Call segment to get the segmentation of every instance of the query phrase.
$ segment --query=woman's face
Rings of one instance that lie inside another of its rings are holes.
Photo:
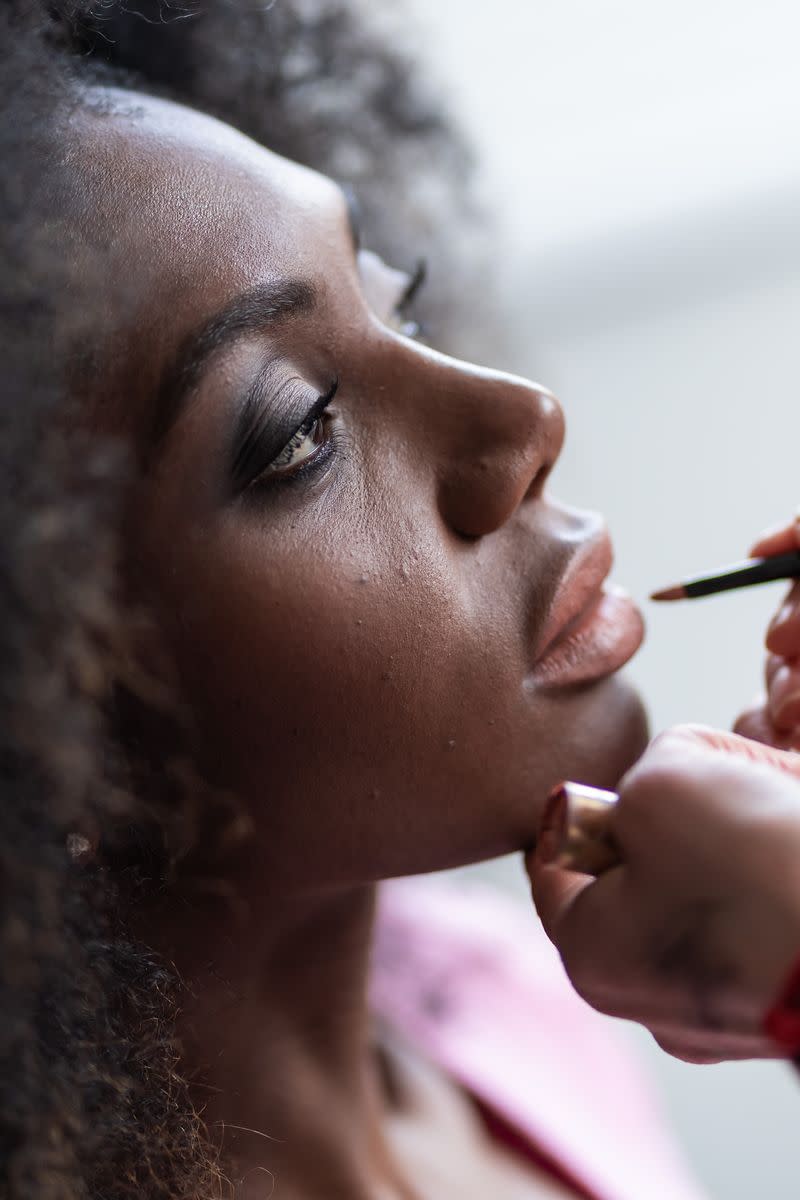
[[[615,673],[641,641],[641,620],[627,600],[601,589],[611,564],[607,537],[597,516],[557,505],[544,488],[564,437],[561,409],[550,393],[526,381],[444,357],[397,330],[408,278],[357,247],[344,194],[333,182],[276,156],[215,120],[166,102],[123,94],[114,113],[84,112],[75,118],[90,222],[110,254],[109,371],[95,423],[133,436],[150,465],[132,506],[130,559],[135,585],[151,601],[192,711],[205,772],[247,800],[264,888],[336,885],[463,864],[530,845],[544,793],[562,776],[612,785],[643,745],[644,720],[637,698]]]

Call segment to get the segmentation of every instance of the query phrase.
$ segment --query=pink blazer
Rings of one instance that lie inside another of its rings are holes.
[[[457,884],[432,877],[386,883],[380,893],[371,987],[372,1009],[473,1096],[494,1132],[574,1186],[576,1194],[595,1200],[704,1200],[704,1193],[692,1180],[666,1130],[650,1086],[609,1020],[593,1012],[572,990],[557,955],[532,911],[486,886]]]

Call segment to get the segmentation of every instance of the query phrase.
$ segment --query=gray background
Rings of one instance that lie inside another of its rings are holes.
[[[797,408],[800,295],[800,14],[795,1],[675,0],[668,5],[636,0],[558,0],[550,5],[529,0],[416,0],[422,31],[418,48],[432,59],[480,152],[482,188],[497,219],[490,269],[504,306],[508,345],[500,365],[537,377],[557,391],[567,411],[569,440],[553,486],[567,500],[606,511],[617,543],[617,576],[642,601],[650,589],[693,570],[739,558],[762,526],[791,515],[800,499]],[[662,1092],[666,1112],[698,1175],[716,1200],[786,1200],[797,1195],[800,1172],[800,1086],[782,1065],[749,1064],[699,1068],[672,1062],[642,1034],[630,1032]],[[689,718],[726,727],[760,686],[762,631],[781,591],[771,588],[684,607],[646,608],[650,638],[630,670],[647,698],[655,730]],[[481,871],[523,893],[518,865],[501,862]]]

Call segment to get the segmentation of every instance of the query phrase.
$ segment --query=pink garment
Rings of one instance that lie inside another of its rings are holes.
[[[392,881],[380,890],[371,990],[372,1009],[495,1115],[531,1149],[533,1158],[549,1159],[592,1200],[703,1200],[704,1194],[691,1179],[666,1131],[649,1086],[607,1019],[596,1014],[572,991],[557,954],[533,914],[488,886],[462,885],[429,878]]]

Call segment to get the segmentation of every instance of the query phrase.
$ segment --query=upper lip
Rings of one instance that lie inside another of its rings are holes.
[[[591,538],[580,546],[569,561],[556,588],[539,639],[535,658],[538,662],[577,624],[600,599],[604,583],[610,573],[613,563],[613,549],[608,530],[602,525]]]

